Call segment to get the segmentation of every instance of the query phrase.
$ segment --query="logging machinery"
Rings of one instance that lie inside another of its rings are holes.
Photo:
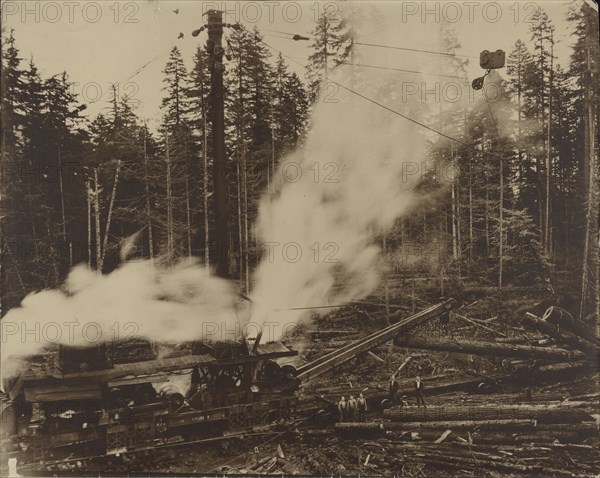
[[[142,452],[179,443],[223,437],[292,423],[306,413],[297,399],[300,386],[429,319],[447,314],[455,302],[449,299],[304,365],[297,369],[283,361],[299,354],[282,342],[260,343],[260,337],[228,342],[193,342],[169,345],[134,339],[84,348],[65,346],[29,359],[19,375],[3,385],[7,395],[1,403],[3,451],[10,458],[17,458],[19,463],[52,463],[71,457],[89,458]]]

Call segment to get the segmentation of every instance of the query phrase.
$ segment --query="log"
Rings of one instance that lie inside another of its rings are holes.
[[[449,430],[453,433],[463,433],[467,431],[471,434],[474,444],[504,444],[527,443],[552,443],[556,440],[562,443],[578,443],[593,435],[592,424],[560,424],[551,429],[544,426],[536,426],[536,420],[517,420],[487,420],[455,422],[451,421],[439,422],[412,422],[408,423],[396,422],[364,423],[339,423],[335,425],[335,431],[340,437],[363,440],[367,437],[386,437],[394,440],[421,441],[426,442],[438,439],[441,433]],[[585,433],[580,433],[576,425],[584,425]],[[414,436],[416,431],[418,438]]]
[[[508,357],[529,358],[540,360],[548,360],[561,361],[574,359],[578,360],[582,359],[586,356],[580,350],[570,351],[565,349],[524,345],[489,342],[457,340],[453,339],[413,336],[399,336],[394,339],[394,345],[404,348],[411,348],[451,352]]]
[[[546,310],[542,318],[546,321],[572,332],[583,339],[595,343],[598,341],[595,331],[584,322],[574,317],[562,308],[552,306]]]
[[[542,319],[531,313],[527,312],[522,321],[527,325],[563,343],[588,354],[592,359],[598,355],[598,347],[591,342],[580,337],[566,329],[556,325],[548,321]]]
[[[525,344],[529,342],[528,341],[527,339],[523,337],[498,337],[496,340],[497,343],[521,344]]]
[[[529,419],[503,419],[501,420],[481,420],[447,421],[411,422],[400,422],[394,421],[365,423],[355,422],[335,423],[336,432],[370,432],[379,430],[383,431],[390,430],[412,431],[419,430],[442,430],[450,429],[454,431],[475,430],[500,430],[507,429],[512,431],[517,430],[535,430],[537,421]]]
[[[597,435],[599,431],[599,427],[598,424],[591,422],[586,422],[584,423],[578,423],[568,424],[564,423],[558,424],[537,424],[535,429],[549,433],[567,431],[575,432],[582,436],[586,436]]]
[[[443,406],[432,406],[425,408],[413,406],[384,410],[384,417],[394,421],[410,422],[421,421],[453,421],[478,420],[525,419],[537,420],[542,423],[574,423],[594,420],[586,411],[571,408],[543,405],[507,405],[495,404],[482,406],[465,406],[461,405]]]
[[[485,433],[473,437],[473,444],[505,444],[528,443],[552,443],[557,440],[562,443],[571,443],[583,440],[576,432],[570,431],[556,431],[552,432],[540,431],[533,431],[525,433],[512,433],[508,432],[492,433]]]
[[[585,370],[590,369],[590,364],[583,361],[579,361],[577,362],[571,362],[552,364],[540,366],[537,373],[537,378],[557,378],[558,375],[567,375],[571,378],[577,373]]]
[[[482,470],[491,469],[503,472],[507,472],[515,474],[521,474],[525,472],[542,472],[541,467],[524,465],[517,463],[512,463],[505,461],[494,461],[491,459],[486,460],[481,457],[474,459],[467,454],[455,456],[447,456],[445,448],[443,455],[438,452],[432,456],[419,456],[418,459],[430,465],[444,470],[448,467],[456,468],[460,470],[465,469],[469,469],[476,470],[480,476]]]

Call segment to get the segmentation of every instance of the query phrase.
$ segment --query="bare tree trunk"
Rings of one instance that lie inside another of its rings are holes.
[[[94,199],[95,221],[96,255],[96,268],[98,273],[101,274],[102,273],[101,266],[101,258],[102,254],[101,249],[101,241],[100,218],[100,203],[99,196],[101,191],[100,190],[98,178],[98,172],[97,168],[94,168],[94,180],[95,186]]]
[[[275,160],[275,143],[274,120],[274,111],[272,101],[271,103],[271,155],[270,160],[268,164],[267,171],[268,187],[267,192],[268,202],[270,205],[270,198],[274,188],[274,178],[270,171],[273,166],[274,168]]]
[[[590,268],[589,261],[590,257],[590,248],[599,246],[590,244],[590,237],[592,233],[594,219],[593,214],[595,195],[595,177],[596,169],[595,146],[595,131],[596,133],[593,99],[594,92],[591,87],[591,82],[588,78],[586,85],[586,94],[585,98],[586,110],[585,122],[587,145],[586,155],[589,159],[588,185],[586,205],[584,248],[582,262],[582,274],[579,317],[581,321],[585,318],[589,284]],[[588,69],[591,73],[590,44],[586,49],[587,63]],[[589,27],[588,27],[588,39],[590,42]]]
[[[172,201],[172,189],[171,166],[169,143],[169,138],[168,133],[165,135],[166,147],[166,153],[167,175],[166,182],[167,180],[167,256],[169,261],[173,260],[174,253],[173,224]]]
[[[243,144],[242,159],[242,171],[243,183],[244,205],[244,256],[243,256],[245,279],[245,291],[247,295],[249,292],[249,236],[248,213],[248,195],[247,172],[246,150]]]
[[[522,89],[521,64],[519,64],[518,73],[518,81],[517,104],[517,122],[518,152],[518,161],[519,183],[522,187],[524,174],[523,169],[523,163],[522,140]]]
[[[87,216],[87,246],[88,264],[88,268],[92,268],[92,250],[91,246],[92,236],[91,211],[91,197],[92,193],[89,179],[86,178],[85,186],[86,190]]]
[[[151,206],[149,188],[149,159],[147,153],[147,145],[146,128],[144,131],[144,155],[145,177],[145,185],[146,207],[146,218],[148,230],[148,239],[149,257],[152,265],[154,260],[153,245],[153,231],[151,210]]]
[[[452,237],[453,255],[453,259],[456,260],[458,259],[458,242],[456,222],[457,221],[456,192],[456,184],[454,180],[451,187],[452,213]]]
[[[550,192],[552,168],[551,159],[552,150],[551,139],[552,109],[553,68],[553,54],[554,50],[553,31],[551,28],[550,37],[550,45],[551,49],[550,56],[550,72],[548,116],[547,123],[547,136],[546,159],[546,188],[545,211],[545,231],[544,236],[545,240],[544,244],[547,254],[552,255],[551,246],[551,228],[550,224],[551,220],[550,216],[551,200],[551,196]]]
[[[503,162],[504,164],[502,153],[500,155],[500,189],[499,212],[499,280],[498,284],[501,289],[503,285],[504,246],[504,232],[503,230],[504,226],[503,217],[504,195],[504,186],[503,169],[504,171]]]
[[[388,272],[387,270],[383,272],[385,273],[384,282],[384,296],[386,315],[386,322],[389,326],[390,323],[389,318],[390,313],[389,302]],[[384,224],[382,227],[382,255],[387,263],[387,256],[386,258],[387,250],[387,232]]]
[[[457,254],[458,260],[457,267],[459,276],[463,275],[462,274],[462,260],[461,237],[461,211],[460,194],[460,190],[458,181],[457,180],[455,190],[456,212],[456,228],[457,250]]]
[[[203,130],[204,136],[203,165],[203,196],[204,218],[204,249],[205,263],[208,269],[210,265],[210,248],[209,243],[210,239],[209,228],[208,195],[208,187],[209,183],[208,178],[208,158],[206,117],[203,112],[204,118],[204,126]]]
[[[490,212],[489,203],[489,174],[487,164],[484,164],[485,189],[485,234],[486,254],[486,258],[488,258],[490,254],[490,237],[489,230],[490,232],[489,223],[489,210]]]
[[[416,310],[416,294],[415,279],[413,276],[411,283],[411,314],[414,314]]]
[[[36,246],[36,260],[37,258],[37,249],[38,245],[37,244],[38,240],[35,220],[34,209],[32,199],[32,194],[31,185],[28,181],[28,193],[27,200],[28,198],[30,216],[32,232],[32,236],[34,239]]]
[[[61,207],[62,225],[62,238],[66,243],[66,217],[65,210],[64,189],[62,171],[62,160],[61,141],[59,138],[58,151],[58,171],[60,194]]]
[[[114,204],[119,176],[120,169],[121,165],[121,160],[118,160],[116,168],[114,181],[112,190],[107,219],[106,227],[105,227],[100,265],[100,270],[102,270],[104,263],[107,248],[108,244],[108,237],[110,229]]]
[[[192,245],[191,228],[192,230],[191,221],[190,195],[189,192],[189,182],[187,168],[186,164],[185,184],[186,204],[186,219],[187,235],[188,257],[191,262],[192,254]]]
[[[471,157],[470,153],[468,157],[469,163],[469,176],[468,180],[469,196],[469,262],[468,260],[469,268],[469,275],[470,277],[471,266],[473,259],[473,243],[474,239],[473,230],[473,199],[472,176],[472,164]]]
[[[240,285],[242,285],[244,281],[243,264],[243,228],[242,205],[242,190],[241,157],[240,153],[239,140],[238,141],[238,158],[236,166],[237,171],[237,202],[238,224],[238,238],[239,260],[240,263],[239,268],[239,277]],[[239,127],[238,129],[238,136],[239,134]]]
[[[536,163],[538,187],[538,206],[539,216],[540,238],[541,244],[545,246],[546,242],[545,232],[546,230],[546,222],[543,191],[542,168],[542,162],[539,156],[536,159]],[[540,55],[539,66],[540,64],[539,75],[542,77],[541,88],[538,93],[539,103],[539,107],[541,111],[541,132],[545,131],[546,119],[543,97],[544,98],[545,89],[544,72],[544,57],[543,38],[542,25],[540,24],[539,34],[540,44]]]

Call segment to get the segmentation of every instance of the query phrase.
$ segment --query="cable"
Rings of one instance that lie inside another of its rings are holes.
[[[293,40],[293,38],[285,36],[279,35],[268,34],[264,34],[264,36],[268,36],[268,37],[284,39],[289,40]]]
[[[497,159],[501,159],[501,157],[492,153],[486,152],[480,149],[475,146],[441,132],[404,114],[397,111],[381,103],[358,92],[357,92],[346,86],[321,74],[317,73],[319,77],[337,85],[341,88],[357,96],[390,112],[439,135],[469,148],[478,153],[486,154],[489,157],[493,157]],[[302,63],[271,46],[262,40],[259,40],[269,48],[303,67],[306,68]]]
[[[153,58],[133,72],[132,74],[123,80],[119,81],[119,83],[122,83],[128,81],[139,74],[140,73],[148,66],[155,61],[165,56],[170,53],[172,47],[177,41],[178,40],[174,40],[168,47],[166,51],[160,54]]]
[[[357,42],[353,42],[354,45],[366,46],[405,51],[426,53],[452,57],[478,58],[477,56],[465,55],[427,50],[411,48],[393,46],[376,44]]]
[[[427,75],[431,75],[449,78],[465,80],[468,78],[463,77],[433,73],[426,73],[418,71],[413,70],[409,70],[397,68],[379,66],[371,65],[359,64],[355,64],[343,62],[339,64],[345,65],[361,67],[395,71]]]
[[[457,54],[453,53],[442,52],[412,48],[385,45],[352,41],[353,45],[365,46],[382,48],[398,50],[402,51],[419,52],[430,54],[434,54],[444,56],[454,57],[475,58],[479,58],[478,56]],[[294,36],[294,33],[285,32],[273,30],[264,30],[266,31],[285,35]]]
[[[263,31],[265,31],[269,32],[276,33],[284,35],[294,36],[296,34],[292,33],[285,32],[274,30],[269,30],[267,29]]]

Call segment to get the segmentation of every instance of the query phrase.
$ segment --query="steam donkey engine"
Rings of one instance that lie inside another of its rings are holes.
[[[19,461],[51,462],[71,455],[87,457],[151,449],[172,443],[218,436],[294,418],[297,401],[295,394],[299,386],[295,368],[289,365],[280,366],[277,360],[298,354],[281,342],[260,343],[259,339],[211,343],[193,342],[169,348],[141,340],[103,344],[97,347],[81,348],[61,346],[55,353],[31,359],[27,369],[5,386],[10,401],[2,402],[2,439],[10,445],[3,448],[9,456],[18,456]]]

